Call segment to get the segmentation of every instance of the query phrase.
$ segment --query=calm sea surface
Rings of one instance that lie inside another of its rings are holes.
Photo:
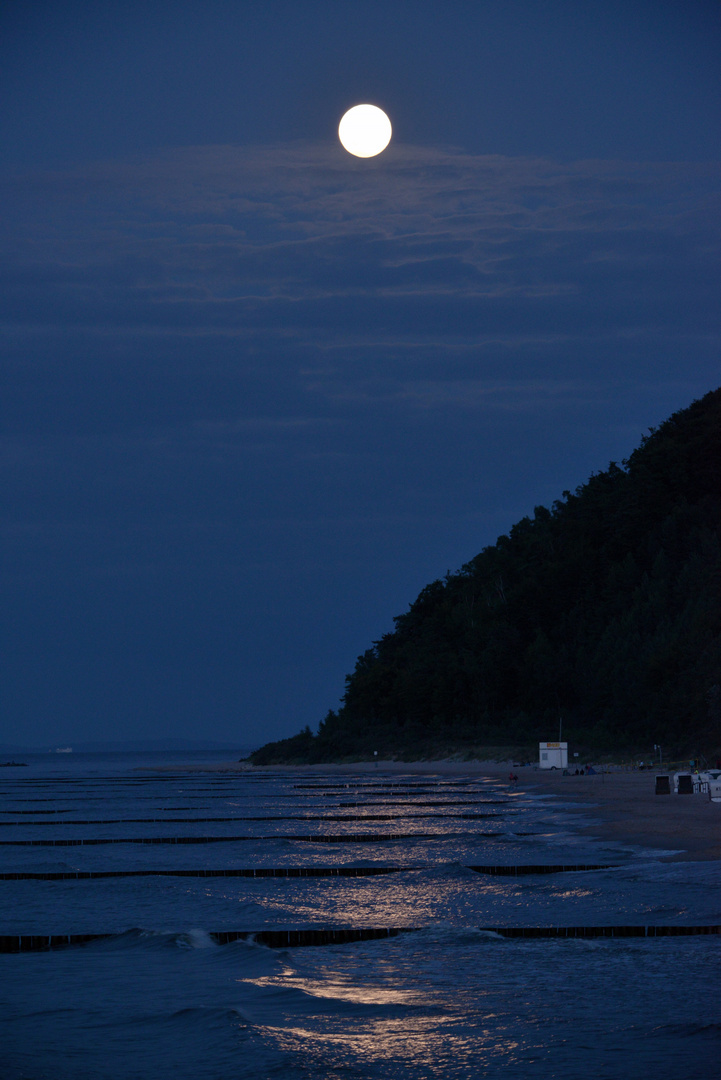
[[[637,1077],[707,1079],[721,1074],[721,938],[715,936],[558,939],[503,938],[494,928],[721,924],[721,863],[662,863],[656,853],[579,836],[564,801],[477,777],[373,774],[266,773],[248,776],[181,772],[187,755],[50,755],[23,757],[29,767],[0,769],[0,872],[44,875],[82,871],[111,875],[97,878],[0,880],[0,934],[109,934],[104,940],[47,951],[0,955],[0,1077],[4,1080],[264,1080],[268,1078],[581,1078],[624,1080]],[[320,929],[408,928],[398,936],[342,944],[272,948],[251,939],[219,945],[213,935],[222,932]],[[157,871],[317,868],[391,868],[393,873],[352,877],[211,877],[160,875]],[[498,876],[468,868],[529,865],[609,865],[609,869]],[[180,766],[177,772],[137,771],[160,763]],[[67,845],[64,840],[116,841]]]

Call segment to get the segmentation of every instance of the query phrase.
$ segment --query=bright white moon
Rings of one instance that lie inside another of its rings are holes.
[[[340,121],[338,133],[341,144],[352,155],[363,158],[373,157],[382,152],[390,142],[392,131],[390,120],[383,110],[370,104],[360,104],[347,111]]]

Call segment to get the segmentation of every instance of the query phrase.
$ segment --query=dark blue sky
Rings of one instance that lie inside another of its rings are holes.
[[[172,736],[260,742],[315,724],[338,700],[357,655],[388,630],[424,585],[467,561],[516,521],[634,449],[646,429],[720,383],[721,4],[695,2],[393,2],[40,3],[6,3],[0,16],[1,319],[3,696],[0,741],[27,743]],[[344,153],[335,134],[341,114],[362,100],[383,106],[393,122],[394,139],[383,156],[363,162]]]

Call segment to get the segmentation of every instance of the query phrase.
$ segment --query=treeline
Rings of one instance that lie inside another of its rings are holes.
[[[394,620],[395,628],[358,658],[338,712],[329,712],[314,736],[308,728],[292,738],[269,744],[252,754],[253,763],[312,762],[381,756],[424,757],[485,745],[527,744],[554,737],[562,714],[565,734],[587,750],[648,750],[658,742],[671,754],[719,753],[721,739],[721,388],[676,413],[646,437],[626,462],[614,463],[548,509],[541,506],[456,572],[426,586],[407,612]]]

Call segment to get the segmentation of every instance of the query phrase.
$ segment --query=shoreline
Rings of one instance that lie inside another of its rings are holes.
[[[674,853],[658,856],[666,861],[696,861],[721,860],[721,803],[714,803],[705,795],[655,795],[655,772],[641,772],[599,774],[588,777],[553,775],[535,772],[531,783],[536,789],[569,800],[568,810],[585,813],[592,820],[578,823],[579,831],[585,834]]]
[[[560,772],[524,766],[512,770],[519,778],[515,789],[556,796],[567,802],[566,809],[584,815],[588,820],[578,820],[577,827],[583,834],[673,854],[658,854],[665,861],[721,860],[721,803],[713,803],[704,795],[656,795],[654,771],[612,773],[587,776],[563,776]],[[378,778],[401,774],[486,777],[506,780],[512,768],[509,764],[489,761],[447,761],[407,762],[388,761],[288,766],[251,766],[238,762],[184,766],[182,771],[259,774],[291,771],[300,774],[350,774],[367,773]],[[176,771],[172,765],[154,769],[146,767],[139,772]]]

